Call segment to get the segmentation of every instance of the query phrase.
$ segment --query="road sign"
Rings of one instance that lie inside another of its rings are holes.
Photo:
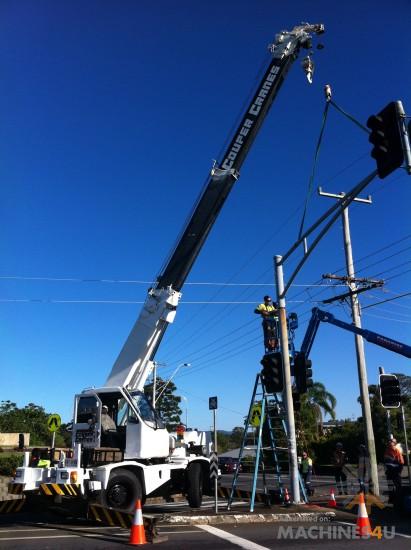
[[[217,479],[218,477],[218,458],[216,453],[212,452],[211,454],[210,452],[210,479]]]
[[[218,406],[218,403],[217,396],[214,396],[209,398],[209,410],[217,410]]]
[[[257,403],[253,405],[251,412],[250,424],[255,427],[259,427],[261,422],[261,415],[262,409],[261,404]]]
[[[48,429],[50,432],[54,432],[58,430],[60,428],[61,424],[61,416],[55,413],[48,416],[47,423]]]

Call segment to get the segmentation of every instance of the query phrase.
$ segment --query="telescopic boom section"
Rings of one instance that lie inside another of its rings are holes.
[[[311,38],[313,34],[322,34],[325,27],[321,24],[301,24],[289,32],[284,31],[276,35],[274,43],[270,47],[273,58],[221,161],[212,171],[209,179],[175,248],[158,278],[155,287],[149,290],[146,302],[106,382],[105,386],[125,386],[141,390],[152,369],[154,356],[167,327],[174,320],[176,308],[181,296],[180,291],[223,205],[239,175],[239,171],[266,116],[293,62],[297,57],[301,48],[311,48]]]
[[[315,308],[312,311],[312,316],[309,322],[301,347],[301,351],[308,357],[316,335],[320,322],[324,322],[332,324],[343,329],[359,335],[369,342],[409,358],[411,358],[411,347],[407,345],[377,333],[366,329],[361,328],[335,318],[331,313]]]

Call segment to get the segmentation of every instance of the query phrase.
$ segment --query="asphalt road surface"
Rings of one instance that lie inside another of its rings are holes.
[[[317,497],[326,496],[328,497],[332,488],[338,493],[334,476],[327,476],[323,475],[319,476],[316,475],[312,477],[311,487],[315,492],[312,500],[316,501]],[[236,489],[251,490],[253,477],[253,473],[249,473],[241,472],[238,477]],[[379,478],[381,501],[388,501],[388,485],[384,473]],[[350,495],[356,494],[359,490],[359,485],[358,480],[354,477],[349,475],[347,479],[347,488]],[[223,474],[219,482],[221,486],[227,487],[231,487],[233,474]],[[272,474],[266,474],[266,483],[268,488],[278,488],[278,483]],[[281,478],[283,485],[287,487],[290,492],[290,484],[288,474],[283,474]],[[263,491],[263,485],[262,476],[258,475],[257,488]],[[408,480],[403,476],[403,484],[407,486]]]
[[[251,550],[310,548],[321,546],[325,549],[330,548],[348,550],[346,545],[353,545],[353,550],[364,545],[399,549],[411,548],[411,520],[396,517],[391,507],[372,514],[371,522],[375,535],[368,540],[360,540],[352,538],[351,526],[355,524],[356,514],[343,519],[329,523],[282,522],[278,523],[244,523],[236,525],[171,525],[159,522],[159,533],[161,540],[158,544],[159,550],[190,550],[198,548],[215,550],[240,548]],[[0,549],[74,549],[103,549],[118,548],[128,544],[129,530],[117,527],[99,526],[85,520],[64,519],[31,513],[0,516]],[[156,515],[184,512],[187,508],[187,502],[182,502],[145,506],[144,512]],[[315,496],[328,495],[330,487],[335,487],[332,477],[322,476],[314,480]],[[239,478],[238,488],[250,489],[252,474],[242,473]],[[202,514],[206,513],[214,508],[214,500],[207,498],[203,507]],[[221,485],[231,487],[232,475],[224,475],[221,480]],[[220,500],[220,514],[225,511],[226,501]],[[233,508],[242,504],[234,501]],[[275,485],[269,480],[268,485]]]
[[[294,549],[318,547],[340,550],[352,548],[393,548],[397,550],[409,549],[411,544],[411,536],[397,532],[393,539],[384,538],[384,531],[381,532],[382,538],[372,537],[367,540],[349,539],[351,526],[338,521],[327,524],[299,523],[244,524],[236,525],[211,525],[177,526],[160,525],[159,532],[161,539],[156,547],[160,550],[192,550],[197,548],[215,550],[242,548],[246,550],[272,550],[280,548]],[[52,550],[59,549],[115,549],[126,545],[129,538],[129,531],[120,528],[100,527],[77,524],[55,523],[27,523],[3,525],[0,529],[0,548]],[[392,533],[388,530],[386,534],[391,537]]]

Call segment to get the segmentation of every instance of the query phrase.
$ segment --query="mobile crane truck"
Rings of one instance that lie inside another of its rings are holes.
[[[41,495],[49,497],[47,502],[60,502],[64,498],[79,498],[90,502],[97,502],[124,511],[131,511],[136,500],[156,496],[170,498],[173,494],[184,493],[191,507],[200,507],[203,494],[210,492],[209,461],[205,433],[186,431],[183,440],[169,434],[160,416],[143,393],[145,383],[153,368],[154,357],[167,328],[174,320],[181,295],[181,289],[232,187],[239,177],[239,171],[264,120],[292,64],[296,59],[301,49],[311,50],[313,36],[324,32],[324,25],[303,23],[289,32],[283,31],[277,34],[270,48],[272,55],[269,65],[221,161],[212,168],[208,181],[176,246],[154,286],[150,288],[144,306],[103,387],[87,389],[75,396],[72,435],[72,454],[47,450],[50,459],[44,468],[38,465],[39,456],[26,452],[23,467],[18,468],[9,489],[13,493],[23,493],[36,498]],[[303,67],[310,83],[313,69],[309,54],[303,61]],[[106,434],[102,421],[102,414],[109,414],[114,427]]]

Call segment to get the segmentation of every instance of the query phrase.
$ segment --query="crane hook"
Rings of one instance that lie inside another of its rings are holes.
[[[312,80],[314,69],[314,63],[310,56],[308,55],[303,59],[301,64],[306,76],[309,83],[312,84]]]
[[[330,85],[328,84],[327,83],[324,87],[324,91],[325,97],[327,102],[330,102],[332,98],[332,90]]]

